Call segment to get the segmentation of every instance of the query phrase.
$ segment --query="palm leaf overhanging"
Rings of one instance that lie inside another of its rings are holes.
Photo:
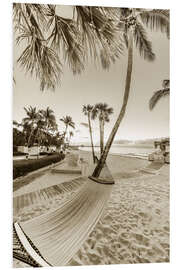
[[[140,22],[136,22],[135,26],[134,27],[134,38],[135,44],[139,51],[140,56],[141,56],[146,60],[147,60],[151,61],[155,59],[155,55],[152,50],[152,46],[151,42],[147,39],[147,35],[145,30],[143,26]]]
[[[169,89],[162,89],[164,90],[160,90],[156,91],[150,100],[149,105],[150,110],[152,110],[160,99],[163,97],[169,96]]]
[[[164,33],[166,33],[166,34],[169,39],[170,33],[169,21],[170,17],[169,10],[155,9],[151,10],[144,10],[140,12],[140,16],[143,23],[152,30],[159,30]]]
[[[155,109],[154,108],[161,98],[166,97],[170,95],[170,80],[163,80],[162,85],[163,89],[161,89],[155,92],[154,93],[149,102],[149,109],[151,110]]]
[[[103,68],[108,69],[122,53],[123,47],[121,39],[121,35],[118,34],[115,20],[116,8],[88,7],[81,7],[77,6],[73,7],[73,18],[64,18],[58,15],[56,9],[56,5],[23,4],[17,3],[13,3],[13,14],[15,34],[17,45],[23,44],[24,49],[18,59],[18,63],[23,67],[26,72],[36,76],[40,83],[41,90],[48,88],[54,89],[57,84],[61,81],[61,77],[63,64],[67,63],[74,74],[81,73],[84,69],[84,64],[90,57],[96,62],[101,64]]]

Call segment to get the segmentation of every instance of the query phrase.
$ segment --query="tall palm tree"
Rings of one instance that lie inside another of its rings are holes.
[[[13,120],[13,126],[17,127],[21,127],[22,125],[22,123],[20,123],[15,120]]]
[[[93,177],[99,177],[101,171],[104,165],[111,146],[113,142],[114,138],[123,119],[125,114],[129,96],[131,84],[131,80],[133,64],[133,51],[135,46],[138,49],[140,56],[149,61],[153,61],[155,58],[152,48],[151,42],[148,40],[146,31],[144,25],[154,30],[161,30],[162,32],[166,32],[167,36],[169,36],[169,11],[165,10],[149,10],[137,9],[122,8],[120,11],[120,15],[119,28],[123,35],[128,52],[128,61],[126,77],[125,88],[122,106],[120,112],[113,128],[110,134],[103,152],[96,168],[93,173]]]
[[[108,69],[113,62],[121,56],[122,48],[119,35],[117,35],[117,28],[114,22],[115,18],[115,9],[111,8],[101,7],[76,6],[72,7],[73,11],[73,18],[65,18],[60,16],[58,11],[59,7],[55,5],[31,4],[13,3],[13,19],[17,45],[21,44],[21,54],[17,61],[24,69],[32,75],[36,75],[40,82],[41,91],[47,88],[54,88],[61,80],[62,71],[64,62],[67,63],[74,74],[80,74],[85,68],[84,64],[90,56],[95,61],[102,64],[103,68]]]
[[[36,126],[34,130],[35,135],[34,142],[38,141],[37,142],[39,147],[41,145],[39,144],[43,141],[42,140],[45,136],[46,135],[47,137],[47,133],[44,131],[46,127],[46,123],[45,123],[44,119],[40,113],[39,116],[36,122]]]
[[[93,161],[95,164],[96,159],[95,161],[95,154],[93,140],[92,132],[91,119],[93,108],[93,106],[89,104],[85,105],[83,105],[83,109],[82,110],[85,116],[86,115],[88,118],[88,124],[90,137],[92,150]]]
[[[66,116],[60,119],[60,121],[62,121],[65,125],[64,138],[66,137],[67,133],[68,127],[70,127],[74,129],[75,129],[75,123],[73,121],[71,116]]]
[[[112,107],[108,107],[108,104],[104,103],[99,103],[94,106],[94,107],[92,115],[92,119],[95,119],[98,115],[99,121],[100,137],[100,151],[101,155],[102,155],[104,148],[104,128],[105,122],[110,122],[109,115],[113,113],[113,109]]]
[[[163,89],[158,90],[155,92],[154,93],[149,102],[149,107],[151,111],[154,107],[155,107],[159,100],[163,97],[169,96],[170,94],[170,80],[163,80],[162,85]]]
[[[27,115],[27,117],[23,118],[23,124],[26,125],[30,126],[31,128],[30,134],[27,142],[27,146],[29,147],[31,138],[33,134],[35,128],[39,119],[40,115],[39,116],[39,111],[37,111],[36,107],[29,106],[28,108],[24,108],[25,111]]]
[[[46,131],[47,134],[49,130],[56,129],[56,121],[54,113],[54,111],[48,107],[44,110],[40,110],[40,112],[39,112],[41,116],[45,123],[44,124]]]
[[[71,139],[74,135],[74,134],[71,130],[69,133],[69,146],[70,144]]]

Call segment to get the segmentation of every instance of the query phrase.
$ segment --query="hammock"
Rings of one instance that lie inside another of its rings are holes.
[[[17,223],[19,222],[14,222],[14,236],[16,245],[14,246],[13,255],[14,257],[27,263],[33,266],[62,266],[67,264],[68,262],[80,248],[96,225],[102,215],[103,211],[110,196],[112,185],[114,182],[112,177],[106,165],[102,171],[99,179],[83,176],[82,180],[84,183],[78,191],[65,201],[62,204],[58,209],[52,210],[44,214],[29,221]]]
[[[49,186],[49,187],[41,189],[38,189],[35,191],[16,196],[13,199],[13,215],[16,216],[23,208],[38,204],[42,204],[45,205],[49,202],[57,198],[59,198],[63,195],[79,189],[85,181],[82,177],[78,177],[70,181],[61,183],[61,184]]]

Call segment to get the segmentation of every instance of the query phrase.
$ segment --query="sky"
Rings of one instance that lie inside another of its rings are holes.
[[[101,102],[105,102],[114,109],[114,113],[110,118],[110,122],[105,125],[105,140],[107,139],[116,120],[122,105],[122,99],[124,91],[127,62],[127,53],[125,51],[119,60],[111,67],[109,71],[104,71],[100,66],[96,66],[91,62],[87,63],[85,70],[81,75],[73,75],[66,63],[63,68],[63,74],[61,80],[61,85],[56,87],[55,91],[47,90],[40,92],[40,85],[39,81],[25,73],[25,71],[17,65],[16,61],[22,49],[14,44],[14,76],[16,81],[13,92],[13,119],[20,122],[25,115],[24,107],[32,106],[42,110],[49,106],[54,111],[60,132],[64,130],[63,123],[58,120],[64,116],[71,115],[76,125],[76,129],[74,132],[73,142],[89,142],[89,136],[88,129],[81,125],[82,121],[87,123],[87,117],[83,115],[82,110],[83,105]],[[153,62],[148,62],[139,57],[138,51],[134,49],[133,70],[130,95],[125,116],[114,140],[123,139],[128,139],[133,140],[150,138],[165,137],[169,136],[169,98],[163,98],[152,111],[149,110],[148,103],[155,90],[162,89],[162,79],[169,79],[169,41],[164,34],[157,32],[150,32],[148,29],[148,35],[153,45],[153,50],[156,55],[156,60]],[[73,14],[71,7],[61,6],[59,10],[60,14],[65,17],[69,17]],[[99,139],[99,129],[98,120],[92,122],[93,128],[93,136],[96,143]]]

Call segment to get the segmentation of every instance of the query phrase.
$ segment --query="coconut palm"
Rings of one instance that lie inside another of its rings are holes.
[[[65,125],[64,138],[65,138],[67,133],[68,127],[70,127],[74,129],[75,129],[75,123],[73,121],[71,116],[66,116],[60,119],[60,121],[62,121]]]
[[[95,119],[97,117],[99,118],[99,122],[100,138],[100,151],[101,155],[103,153],[104,145],[104,128],[105,122],[110,122],[109,115],[113,113],[113,109],[112,107],[108,107],[108,104],[104,103],[99,103],[94,106],[92,115],[92,119]]]
[[[38,143],[38,147],[42,141],[42,139],[44,139],[47,135],[48,134],[44,131],[46,127],[46,123],[45,123],[44,119],[40,113],[39,112],[39,116],[36,122],[36,126],[34,130],[35,138],[34,137],[34,142],[37,142]]]
[[[61,79],[63,64],[67,63],[74,74],[78,74],[82,72],[85,67],[84,63],[91,57],[97,62],[101,62],[103,68],[109,68],[111,64],[121,55],[122,49],[119,35],[117,35],[117,28],[114,22],[115,18],[115,9],[103,7],[86,7],[76,6],[72,7],[73,11],[73,18],[64,18],[60,16],[58,11],[59,7],[55,5],[31,4],[13,3],[13,19],[17,45],[21,45],[22,50],[20,56],[17,61],[25,70],[39,79],[41,91],[47,88],[54,88]]]
[[[92,150],[93,161],[95,164],[95,154],[93,141],[92,132],[91,119],[93,108],[93,106],[89,104],[83,106],[83,110],[82,110],[85,116],[86,115],[88,118],[88,125],[90,137]]]
[[[23,118],[22,123],[23,121],[24,126],[30,126],[30,130],[31,129],[29,137],[27,142],[27,146],[29,147],[31,138],[33,134],[34,130],[36,127],[40,117],[39,111],[37,111],[36,107],[29,106],[28,108],[24,108],[25,111],[27,115],[27,117]]]
[[[74,135],[74,134],[71,130],[69,133],[69,146],[70,144],[71,139]]]
[[[155,107],[158,102],[162,97],[166,97],[170,95],[170,80],[163,80],[162,85],[163,89],[158,90],[155,92],[154,93],[149,102],[149,107],[151,111],[154,107]]]
[[[54,111],[48,107],[44,110],[40,110],[40,114],[45,123],[44,123],[47,134],[49,130],[56,128],[56,121],[54,113]]]
[[[20,123],[15,120],[13,120],[13,126],[17,127],[21,127],[22,125],[22,123]]]
[[[111,146],[113,142],[114,138],[123,119],[125,114],[129,96],[131,84],[131,80],[133,64],[133,51],[135,46],[138,49],[140,56],[149,61],[153,61],[155,59],[155,55],[153,52],[151,43],[148,39],[146,31],[144,26],[149,27],[153,30],[159,30],[166,33],[169,37],[169,11],[165,10],[148,10],[138,9],[120,8],[120,15],[119,28],[123,35],[128,52],[128,61],[126,77],[125,88],[123,99],[123,103],[120,112],[113,128],[110,134],[103,152],[97,166],[92,174],[94,177],[98,177],[104,165]]]

